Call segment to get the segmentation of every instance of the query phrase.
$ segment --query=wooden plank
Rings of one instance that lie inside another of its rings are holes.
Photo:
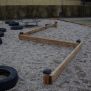
[[[60,65],[49,75],[52,77],[52,81],[55,81],[58,77],[63,71],[68,64],[76,55],[79,51],[81,47],[82,43],[79,43],[81,44],[77,44],[79,45],[70,53]]]
[[[47,29],[53,27],[57,27],[57,22],[55,22],[55,23],[51,25],[52,24],[45,24],[45,27],[43,27],[29,31],[23,34],[32,34],[37,32],[46,30]]]
[[[40,31],[44,31],[45,29],[45,27],[43,27],[41,28],[36,29],[23,33],[26,34],[32,34]]]
[[[68,47],[73,47],[73,48],[77,46],[79,44],[77,43],[67,41],[59,40],[47,38],[37,37],[32,36],[28,35],[22,34],[20,36],[19,34],[19,39],[24,40],[30,41],[30,40],[34,42],[41,43],[54,45]]]

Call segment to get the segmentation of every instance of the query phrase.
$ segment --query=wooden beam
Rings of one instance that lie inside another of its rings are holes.
[[[31,34],[41,31],[43,31],[49,28],[54,27],[56,28],[57,26],[57,22],[53,23],[55,24],[45,24],[45,27],[43,27],[29,31],[23,34]]]
[[[71,47],[75,48],[78,44],[79,43],[69,42],[70,41],[57,40],[48,38],[36,37],[24,34],[20,34],[19,37],[20,40],[25,40],[30,41],[30,40],[34,42],[41,43],[54,45],[67,47]]]
[[[53,72],[49,74],[50,69],[49,71],[47,68],[47,73],[46,71],[43,77],[43,83],[49,85],[47,84],[52,84],[52,82],[56,80],[63,71],[68,64],[76,55],[79,51],[81,47],[82,43],[79,42],[81,41],[74,42],[59,40],[47,38],[38,37],[32,36],[32,34],[37,32],[42,31],[50,27],[54,27],[55,26],[56,28],[57,24],[56,22],[55,24],[50,26],[51,25],[47,25],[44,27],[37,29],[24,33],[20,33],[19,35],[19,39],[21,40],[25,40],[30,41],[30,40],[34,42],[46,44],[55,45],[61,47],[59,46],[67,47],[71,47],[75,48],[63,61]]]
[[[79,45],[69,54],[59,66],[49,75],[52,77],[52,82],[56,80],[61,73],[62,73],[65,68],[66,66],[67,68],[68,63],[74,58],[79,51],[81,47],[82,43],[79,43],[81,44],[77,44]]]
[[[23,33],[26,34],[32,34],[40,31],[44,31],[45,29],[45,27],[43,27],[41,28],[36,29]]]

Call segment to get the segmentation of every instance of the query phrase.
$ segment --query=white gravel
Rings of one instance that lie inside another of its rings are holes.
[[[74,24],[62,21],[58,21],[58,28],[51,28],[45,31],[37,32],[39,33],[34,34],[34,36],[39,36],[53,38],[67,40],[71,41],[75,41],[80,38],[83,43],[83,46],[81,50],[74,60],[70,63],[59,78],[53,84],[53,85],[46,86],[42,84],[42,78],[43,74],[42,73],[43,69],[48,68],[54,70],[62,61],[72,50],[71,48],[66,48],[62,47],[60,48],[56,46],[50,45],[39,44],[29,41],[31,42],[26,41],[22,41],[18,39],[18,35],[20,31],[28,31],[32,29],[14,30],[9,30],[11,29],[7,25],[0,23],[1,28],[2,26],[7,28],[7,32],[5,33],[5,37],[2,38],[4,44],[0,45],[0,64],[2,65],[6,65],[14,67],[18,71],[19,77],[19,81],[17,85],[12,89],[8,91],[91,91],[91,58],[90,60],[91,52],[91,46],[90,48],[91,42],[91,28],[78,25],[79,24]],[[46,20],[41,20],[41,22],[39,24],[40,26],[44,26],[44,24],[49,23],[54,23],[54,20],[50,20],[44,19]]]

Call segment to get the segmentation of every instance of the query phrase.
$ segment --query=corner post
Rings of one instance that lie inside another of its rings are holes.
[[[50,75],[52,71],[50,70],[52,69],[44,69],[43,72],[43,82],[45,85],[49,85],[52,84],[52,77]]]

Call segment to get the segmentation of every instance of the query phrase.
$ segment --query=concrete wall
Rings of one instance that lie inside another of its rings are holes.
[[[0,0],[0,5],[80,5],[80,0]]]

